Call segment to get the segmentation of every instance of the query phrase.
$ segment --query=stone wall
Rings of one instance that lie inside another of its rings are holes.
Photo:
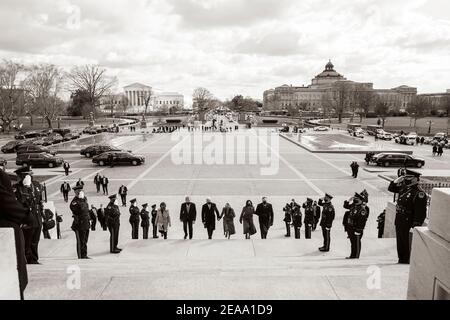
[[[20,300],[20,291],[17,264],[16,252],[15,247],[15,238],[13,229],[5,228],[0,228],[0,300]]]

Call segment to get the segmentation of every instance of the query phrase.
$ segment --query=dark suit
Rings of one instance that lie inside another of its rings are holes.
[[[121,198],[122,204],[124,206],[126,206],[127,200],[126,201],[127,195],[128,190],[126,186],[122,186],[119,188],[119,192],[118,192]]]
[[[107,177],[103,177],[101,180],[101,183],[103,190],[104,195],[108,195],[108,189],[109,179]]]
[[[262,203],[257,206],[255,213],[259,218],[260,229],[261,233],[261,238],[266,240],[269,229],[273,224],[274,216],[272,205],[268,203],[264,204],[265,203]]]
[[[67,183],[63,183],[60,188],[61,193],[63,193],[63,195],[65,202],[68,202],[68,195],[71,190],[71,188],[69,184]]]
[[[197,213],[196,209],[196,205],[193,203],[184,203],[181,205],[180,214],[180,219],[183,223],[183,228],[185,236],[185,240],[187,237],[189,233],[189,239],[193,239],[193,224],[196,220]],[[188,207],[189,205],[189,209],[188,211]]]
[[[23,234],[20,226],[26,222],[28,217],[28,211],[21,203],[16,200],[11,184],[11,181],[7,175],[7,174],[0,170],[0,228],[14,228],[17,265],[21,297],[23,300],[23,294],[28,282],[25,252],[25,244]]]
[[[208,232],[208,238],[212,240],[212,236],[215,229],[216,221],[216,217],[219,218],[219,212],[216,206],[217,205],[213,203],[207,204],[207,203],[203,205],[202,210],[202,221],[204,225]]]

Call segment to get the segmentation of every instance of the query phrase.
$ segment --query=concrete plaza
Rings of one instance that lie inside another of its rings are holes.
[[[246,163],[234,164],[185,164],[174,161],[174,153],[179,152],[180,144],[191,138],[194,133],[182,132],[177,140],[168,135],[109,136],[108,140],[114,145],[147,156],[145,165],[138,167],[96,167],[90,161],[76,154],[63,155],[72,164],[72,173],[65,178],[61,169],[44,169],[35,171],[56,175],[46,182],[50,201],[54,201],[58,212],[64,218],[62,240],[42,240],[40,248],[42,265],[28,266],[30,282],[25,295],[27,299],[405,299],[409,266],[397,265],[395,239],[377,239],[376,218],[393,196],[387,192],[387,181],[379,177],[380,169],[366,168],[363,154],[313,154],[285,139],[280,138],[276,147],[271,148],[272,160],[278,162],[278,168],[273,175],[262,175],[261,170],[265,165]],[[65,179],[73,185],[80,177],[84,182],[89,204],[106,206],[109,198],[96,193],[93,178],[96,173],[108,176],[110,194],[116,193],[122,183],[130,188],[128,199],[137,198],[138,204],[166,202],[172,218],[172,226],[169,230],[169,240],[131,240],[128,208],[121,208],[122,220],[119,245],[124,250],[118,255],[109,255],[109,233],[99,230],[90,233],[88,252],[92,260],[76,260],[75,234],[69,229],[73,219],[59,192],[60,185]],[[316,200],[326,192],[332,194],[336,212],[336,218],[332,232],[331,253],[321,253],[316,249],[322,245],[322,236],[319,230],[313,233],[313,239],[305,240],[302,228],[302,240],[285,239],[283,206],[293,198],[301,205],[309,196]],[[349,255],[350,245],[342,226],[343,201],[366,188],[370,195],[370,214],[363,240],[361,259],[357,261],[344,259]],[[274,206],[275,222],[267,240],[260,240],[259,232],[250,240],[245,240],[239,220],[239,216],[246,200],[251,199],[255,205],[266,195]],[[227,201],[236,211],[235,223],[237,234],[230,240],[223,239],[222,222],[217,222],[214,240],[209,241],[200,220],[201,206],[209,195],[221,210]],[[179,220],[179,208],[186,194],[197,204],[198,220],[194,228],[194,241],[184,240],[182,226]],[[449,157],[433,158],[428,146],[407,147],[398,145],[426,158],[427,164],[423,170],[433,174],[445,174],[450,171]],[[71,273],[80,268],[81,288],[69,290],[67,283]],[[240,131],[236,133],[206,133],[208,140],[218,136],[255,136],[255,131]],[[351,161],[359,161],[361,167],[359,179],[352,179],[349,166]],[[248,156],[254,151],[250,149],[235,150]],[[383,169],[383,173],[394,173],[396,168]]]

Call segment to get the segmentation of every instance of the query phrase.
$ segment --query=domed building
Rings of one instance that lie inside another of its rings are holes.
[[[361,91],[371,91],[376,94],[388,103],[390,107],[399,109],[406,108],[406,106],[413,98],[417,93],[417,89],[406,86],[402,86],[391,89],[373,89],[373,83],[354,82],[349,80],[335,70],[334,64],[330,61],[325,65],[325,69],[312,80],[310,86],[299,86],[285,85],[264,91],[264,101],[263,106],[264,110],[282,110],[291,107],[297,107],[304,110],[321,111],[324,103],[330,104],[330,100],[333,100],[343,88],[348,91],[352,92]],[[346,95],[350,97],[351,93]]]

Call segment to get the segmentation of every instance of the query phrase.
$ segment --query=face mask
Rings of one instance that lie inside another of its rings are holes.
[[[23,185],[27,186],[31,186],[32,180],[30,175],[27,175],[23,180]]]
[[[80,191],[78,196],[80,199],[84,199],[85,197],[85,195],[83,191]]]

